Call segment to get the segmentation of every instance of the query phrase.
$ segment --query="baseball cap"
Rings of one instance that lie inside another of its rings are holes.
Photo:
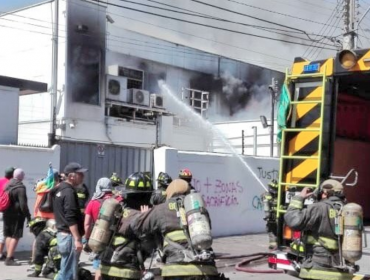
[[[71,162],[66,165],[64,169],[64,173],[67,175],[71,173],[83,173],[89,170],[87,169],[82,167],[79,163],[73,162]]]
[[[11,178],[13,177],[13,173],[15,169],[14,167],[10,167],[6,169],[5,172],[5,177],[7,178]]]
[[[335,180],[331,179],[328,179],[323,182],[321,186],[323,190],[324,189],[329,190],[333,190],[335,192],[343,192],[343,185],[339,182]]]

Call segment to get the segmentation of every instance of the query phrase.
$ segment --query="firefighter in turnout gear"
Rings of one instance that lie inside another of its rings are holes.
[[[137,223],[142,225],[140,230],[143,235],[152,234],[160,235],[163,244],[157,246],[164,248],[162,257],[164,264],[161,271],[161,275],[164,280],[202,280],[225,279],[223,274],[219,274],[215,265],[214,258],[214,254],[211,248],[212,238],[210,234],[210,222],[207,210],[205,209],[204,204],[199,193],[194,192],[190,194],[191,190],[189,183],[181,179],[174,179],[168,187],[166,192],[167,196],[166,202],[156,206],[142,215]],[[202,226],[191,224],[190,220],[185,222],[192,214],[199,215],[191,221],[199,221],[201,218],[207,224]],[[197,208],[185,213],[186,205],[192,205]],[[190,196],[195,193],[196,197],[192,200],[186,199],[186,195]],[[193,242],[190,236],[194,237]],[[185,207],[180,206],[185,204]]]
[[[185,168],[185,169],[180,170],[179,175],[179,179],[185,180],[187,183],[188,181],[188,183],[192,190],[194,190],[194,188],[191,183],[192,179],[192,173],[189,169]]]
[[[338,214],[343,208],[345,201],[342,184],[335,180],[330,179],[323,182],[320,187],[321,193],[321,200],[304,208],[304,200],[313,194],[312,190],[308,188],[304,188],[299,195],[292,198],[287,211],[284,216],[286,225],[297,231],[301,231],[303,241],[305,245],[305,257],[301,267],[299,277],[303,279],[322,279],[341,280],[352,279],[353,275],[338,268],[341,264],[340,251],[340,244],[338,236],[335,231],[336,223],[338,219]]]
[[[165,202],[166,200],[166,190],[168,186],[172,181],[172,179],[167,173],[161,172],[160,172],[157,179],[158,185],[158,186],[157,190],[153,191],[152,197],[151,197],[150,201],[151,205],[157,205]]]
[[[57,249],[57,245],[56,232],[57,234],[55,219],[49,219],[46,223],[46,228],[38,235],[36,239],[35,252],[35,256],[34,261],[35,269],[33,273],[28,275],[28,277],[37,277],[41,274],[49,278],[54,279],[55,275],[56,275],[60,268],[61,256]],[[42,269],[44,262],[45,257],[47,257],[47,260],[43,269]]]
[[[144,269],[144,261],[152,251],[153,245],[148,246],[149,250],[146,250],[145,241],[138,238],[139,233],[132,229],[131,223],[135,224],[134,220],[141,214],[141,209],[144,205],[148,205],[152,191],[152,184],[143,173],[137,172],[130,175],[125,182],[125,189],[123,192],[124,199],[123,200],[121,219],[111,241],[109,246],[101,253],[101,272],[103,280],[108,280],[141,279],[142,273]]]
[[[278,184],[277,182],[274,178],[268,185],[268,192],[266,192],[261,195],[261,201],[262,199],[265,215],[264,219],[266,222],[266,231],[268,232],[269,240],[269,244],[268,248],[271,250],[277,249],[277,231],[276,210],[277,204]]]
[[[75,188],[75,189],[77,193],[78,199],[78,203],[81,210],[81,212],[84,216],[85,210],[85,208],[87,203],[89,199],[89,191],[87,186],[83,183],[81,184]]]

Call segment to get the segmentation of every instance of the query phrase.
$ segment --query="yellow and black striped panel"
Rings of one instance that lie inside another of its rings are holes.
[[[287,136],[287,151],[286,155],[291,156],[318,156],[320,131],[309,131],[289,132]],[[319,159],[297,159],[291,158],[286,160],[286,164],[284,164],[285,172],[286,176],[285,180],[289,183],[301,183],[314,184],[316,183]],[[300,103],[292,106],[295,106],[293,119],[295,120],[294,128],[320,129],[322,121],[321,116],[321,103]],[[322,97],[323,89],[322,85],[313,86],[303,87],[299,87],[299,96],[297,101],[321,101]]]
[[[354,275],[352,279],[353,280],[370,280],[370,275]]]
[[[309,61],[302,58],[296,58],[293,64],[292,69],[292,75],[298,75],[305,74],[304,71],[304,66],[312,64],[316,64],[319,63],[320,65],[320,71],[317,73],[324,73],[325,66],[326,68],[326,76],[332,76],[333,74],[334,60],[334,58],[330,58],[325,60],[313,61]]]

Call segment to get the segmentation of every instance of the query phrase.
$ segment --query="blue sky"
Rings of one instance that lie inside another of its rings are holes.
[[[14,10],[37,3],[44,2],[43,0],[1,0],[0,3],[0,13],[1,13]]]

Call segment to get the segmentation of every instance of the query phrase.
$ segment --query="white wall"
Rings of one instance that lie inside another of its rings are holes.
[[[6,87],[4,86],[0,86],[0,124],[1,122],[0,129],[0,144],[13,144],[17,143],[18,135],[18,122],[19,114],[18,116],[19,98],[19,90],[15,88]]]
[[[25,173],[24,183],[26,187],[28,200],[28,206],[33,217],[33,210],[36,196],[33,188],[37,180],[43,178],[47,175],[49,164],[51,161],[53,168],[54,168],[59,170],[60,158],[60,147],[56,145],[51,148],[39,148],[15,146],[10,146],[0,145],[0,172],[3,173],[5,169],[11,166],[16,168],[18,167],[23,169]],[[24,232],[22,240],[21,238],[17,250],[20,251],[31,251],[32,243],[34,239],[34,235],[30,233],[28,228],[24,227]]]
[[[231,155],[204,153],[198,153],[184,152],[169,148],[163,147],[155,150],[155,177],[161,171],[166,172],[173,178],[177,178],[180,169],[189,168],[193,174],[193,179],[192,184],[198,191],[202,193],[212,220],[212,232],[214,236],[226,236],[260,232],[264,232],[265,228],[265,224],[263,220],[263,211],[260,196],[265,190],[247,168],[246,165],[250,167],[252,171],[265,186],[273,179],[277,179],[279,160],[274,158],[262,158],[248,157],[238,158]]]

